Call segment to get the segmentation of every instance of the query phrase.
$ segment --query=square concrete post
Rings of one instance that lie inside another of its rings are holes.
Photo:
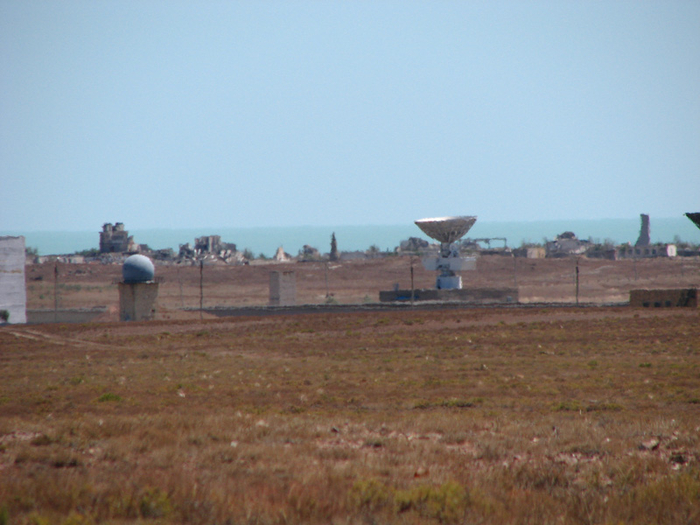
[[[142,321],[154,319],[156,312],[156,301],[158,293],[158,283],[154,282],[147,282],[129,283],[119,282],[120,310],[120,321]]]
[[[25,253],[25,239],[22,235],[18,237],[2,236],[0,240],[0,311],[3,311],[3,316],[0,320],[0,324],[7,322],[11,324],[22,324],[27,322],[26,313]],[[7,320],[3,319],[7,316]]]
[[[294,271],[274,271],[270,273],[270,285],[269,306],[294,306],[296,303],[296,280]]]

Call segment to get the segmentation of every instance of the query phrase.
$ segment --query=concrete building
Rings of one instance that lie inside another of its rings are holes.
[[[130,245],[133,244],[133,237],[129,237],[128,232],[124,228],[124,223],[117,222],[113,226],[110,222],[103,225],[103,229],[100,233],[100,238],[99,247],[100,253],[126,253],[130,251]]]
[[[26,312],[25,256],[25,238],[21,236],[17,237],[3,236],[0,239],[0,324],[8,323],[13,324],[27,323]]]
[[[515,257],[519,257],[531,259],[536,259],[545,258],[547,253],[545,247],[535,246],[530,246],[526,247],[518,248],[513,250],[513,254]]]
[[[652,258],[659,257],[677,257],[677,248],[675,244],[662,244],[656,244],[633,246],[629,244],[619,246],[616,250],[616,259]]]

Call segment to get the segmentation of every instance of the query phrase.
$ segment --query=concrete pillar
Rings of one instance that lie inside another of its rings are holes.
[[[156,312],[156,301],[158,293],[158,283],[154,282],[141,282],[131,283],[119,282],[120,310],[120,321],[142,321],[154,319]]]
[[[274,271],[270,273],[270,289],[269,302],[270,306],[294,306],[296,303],[296,280],[294,271]]]
[[[17,237],[2,236],[0,240],[0,309],[3,313],[3,317],[0,317],[0,324],[7,322],[11,324],[22,324],[27,322],[26,313],[25,253],[25,238],[21,236]],[[7,314],[8,320],[3,319]]]

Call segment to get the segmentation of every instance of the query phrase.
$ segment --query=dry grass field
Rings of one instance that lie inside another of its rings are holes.
[[[700,522],[700,311],[694,309],[568,308],[533,307],[308,315],[122,323],[56,324],[0,327],[0,524],[356,524],[524,524],[691,524]]]

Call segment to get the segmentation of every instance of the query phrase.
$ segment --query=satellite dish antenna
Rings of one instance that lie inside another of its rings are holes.
[[[685,214],[699,229],[700,227],[700,213],[687,213]]]
[[[462,284],[461,276],[454,274],[457,271],[474,269],[476,260],[472,257],[460,257],[458,248],[452,245],[464,236],[471,228],[477,220],[477,216],[453,216],[449,217],[428,218],[415,221],[415,223],[425,234],[441,243],[439,256],[423,258],[423,263],[426,269],[440,271],[436,281],[436,289],[462,289]]]

